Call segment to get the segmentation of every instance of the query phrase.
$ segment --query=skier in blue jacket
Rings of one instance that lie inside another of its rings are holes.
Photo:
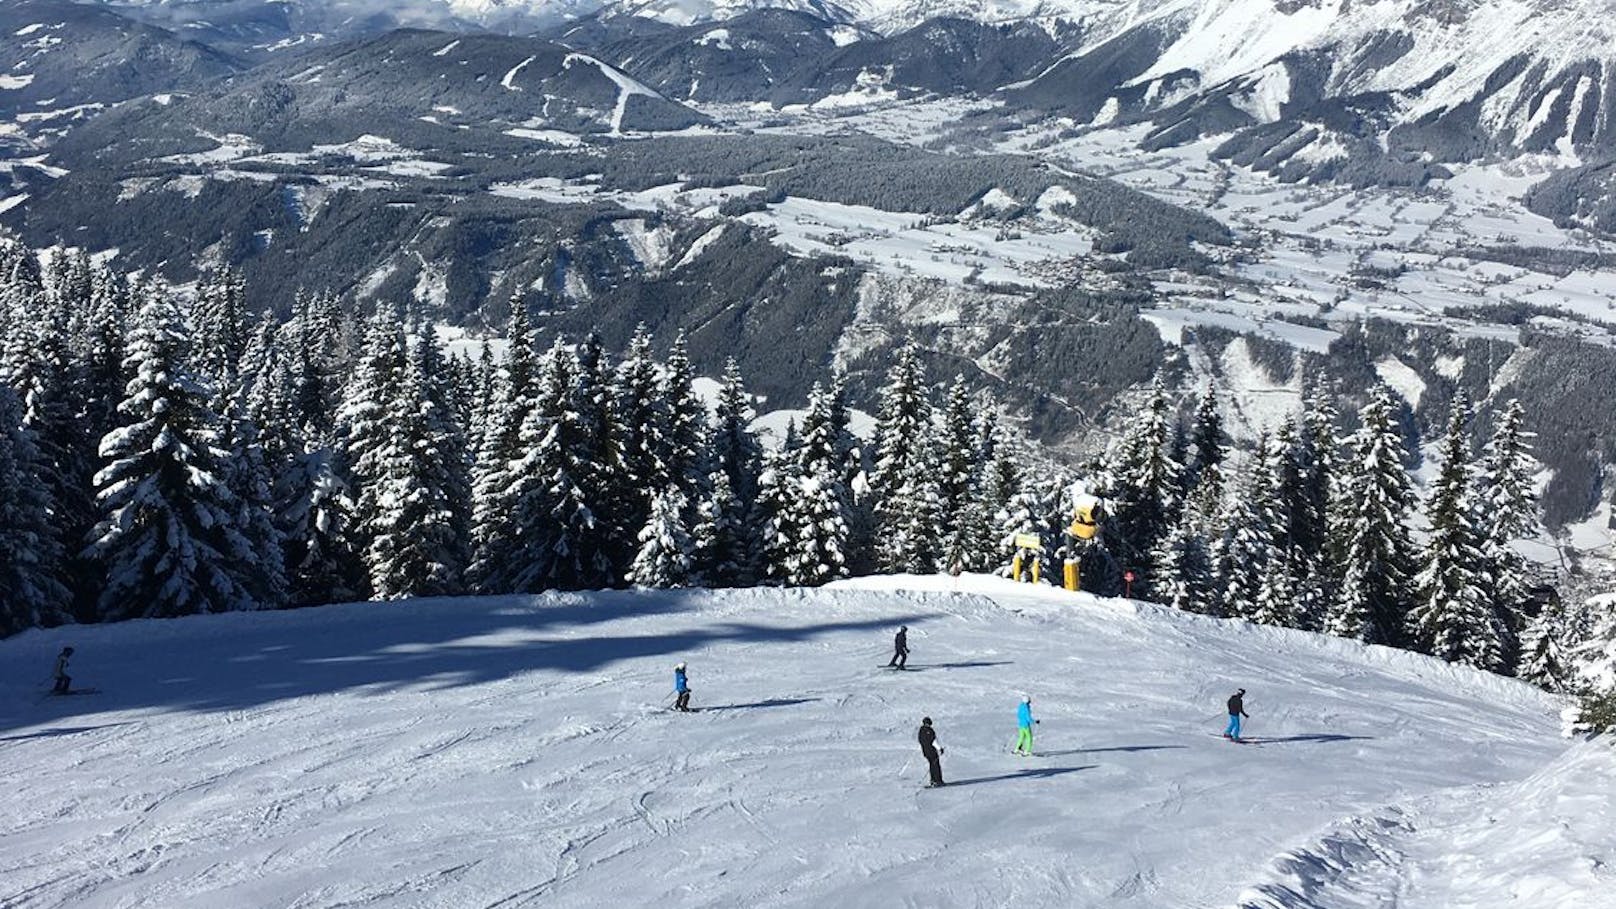
[[[686,665],[683,661],[674,667],[674,688],[677,695],[675,703],[675,709],[688,712],[691,690],[688,684],[686,672]]]
[[[1016,754],[1022,756],[1032,756],[1033,750],[1033,735],[1032,728],[1038,721],[1033,718],[1031,711],[1031,701],[1030,696],[1023,696],[1017,710],[1018,730],[1018,736],[1015,749]]]

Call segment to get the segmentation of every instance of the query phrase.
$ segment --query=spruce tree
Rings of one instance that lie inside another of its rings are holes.
[[[751,557],[753,542],[747,521],[747,507],[734,495],[727,472],[716,468],[708,479],[706,496],[697,509],[697,522],[693,532],[694,557],[693,571],[704,586],[719,588],[740,587],[752,582]]]
[[[313,447],[295,456],[290,467],[278,483],[278,522],[282,529],[292,605],[305,606],[365,599],[369,594],[369,581],[354,533],[356,501],[337,468],[335,454],[331,447]]]
[[[1264,589],[1274,581],[1278,566],[1284,561],[1283,521],[1274,472],[1276,444],[1265,434],[1247,464],[1241,489],[1229,507],[1225,521],[1225,545],[1219,554],[1222,573],[1218,579],[1224,615],[1252,618],[1257,616]]]
[[[535,405],[535,351],[525,303],[518,296],[511,300],[511,320],[508,330],[508,353],[503,372],[488,376],[490,398],[485,404],[485,423],[472,471],[471,560],[466,576],[473,589],[486,594],[510,592],[503,584],[509,581],[516,533],[513,501],[509,493],[518,480],[511,473],[524,454],[521,444],[522,427]]]
[[[714,410],[709,446],[712,468],[724,471],[735,494],[742,502],[751,501],[757,495],[757,483],[762,461],[761,449],[750,427],[754,415],[737,363],[731,358],[726,365]]]
[[[616,522],[632,534],[645,524],[649,516],[652,496],[674,482],[668,463],[668,412],[652,351],[650,335],[642,324],[631,340],[626,357],[619,367],[612,397],[614,426],[617,432],[623,500],[614,505]]]
[[[1154,569],[1150,562],[1151,553],[1170,526],[1180,504],[1181,465],[1171,459],[1170,446],[1174,430],[1174,412],[1164,382],[1158,376],[1142,411],[1134,419],[1115,450],[1110,469],[1111,517],[1102,530],[1109,548],[1118,553],[1144,578],[1154,577]]]
[[[1574,683],[1575,663],[1562,645],[1566,618],[1565,609],[1559,597],[1550,600],[1526,626],[1521,639],[1521,651],[1517,674],[1522,679],[1552,692],[1561,693],[1569,691]]]
[[[1489,670],[1501,668],[1504,642],[1485,589],[1486,575],[1483,567],[1477,503],[1472,499],[1471,462],[1468,433],[1471,411],[1462,393],[1453,400],[1441,446],[1441,464],[1426,510],[1430,531],[1415,584],[1419,600],[1410,615],[1413,638],[1421,649],[1443,659]]]
[[[1158,602],[1185,611],[1205,614],[1212,612],[1209,589],[1211,584],[1209,560],[1204,538],[1196,531],[1192,520],[1186,515],[1173,523],[1168,532],[1159,543],[1152,559],[1156,572],[1152,588]]]
[[[263,571],[240,527],[240,503],[230,488],[231,466],[221,419],[209,406],[210,391],[199,383],[186,360],[187,330],[168,294],[156,290],[148,295],[130,337],[131,379],[119,411],[123,423],[101,441],[100,452],[109,464],[97,476],[98,504],[102,518],[94,532],[91,550],[106,570],[106,585],[99,599],[99,614],[106,619],[171,616],[261,608],[244,579]]]
[[[654,496],[650,519],[637,536],[640,546],[629,573],[629,581],[636,586],[652,588],[679,588],[689,586],[693,579],[694,543],[686,526],[684,513],[687,506],[683,493],[676,489],[666,489]]]
[[[593,522],[579,529],[575,539],[579,552],[578,564],[582,566],[578,586],[587,589],[610,587],[620,583],[633,554],[629,547],[636,529],[624,524],[622,503],[632,502],[635,492],[621,469],[620,443],[625,433],[616,422],[612,397],[613,393],[611,369],[599,337],[591,333],[578,348],[574,403],[578,424],[578,442],[572,446],[573,472],[581,500],[588,504]]]
[[[875,520],[875,542],[880,570],[893,573],[926,573],[935,570],[938,546],[937,533],[938,508],[932,454],[932,410],[917,350],[911,345],[900,349],[880,395],[875,440],[875,461],[870,483]]]
[[[1404,439],[1397,424],[1393,394],[1386,386],[1377,386],[1360,416],[1360,428],[1350,441],[1350,459],[1344,466],[1336,508],[1339,527],[1342,579],[1328,625],[1330,633],[1367,642],[1397,646],[1403,642],[1410,599],[1412,554],[1406,523],[1413,499],[1411,481],[1404,465]]]
[[[1516,547],[1517,541],[1534,537],[1541,532],[1535,478],[1542,468],[1530,452],[1531,434],[1524,429],[1524,412],[1518,400],[1510,400],[1499,415],[1476,476],[1479,516],[1480,547],[1485,573],[1482,586],[1489,596],[1489,606],[1504,637],[1505,660],[1512,664],[1527,659],[1526,641],[1521,637],[1526,627],[1528,606],[1534,584],[1535,568]]]
[[[536,405],[523,426],[522,441],[526,453],[513,475],[518,478],[512,492],[518,536],[510,588],[520,592],[535,592],[550,588],[573,590],[596,586],[611,566],[599,541],[597,516],[580,479],[589,466],[579,458],[589,447],[589,424],[579,406],[579,361],[559,340],[543,357],[538,376]]]
[[[9,387],[0,382],[0,638],[31,627],[61,624],[69,620],[70,594],[64,582],[65,554],[52,524],[51,507],[47,488],[40,478],[42,463],[31,431],[24,425],[21,401]]]
[[[1185,485],[1191,489],[1197,484],[1202,473],[1207,470],[1220,468],[1227,456],[1228,440],[1214,390],[1209,385],[1199,399],[1194,415],[1189,437],[1190,461],[1186,468]]]
[[[368,541],[364,556],[375,595],[384,599],[454,595],[464,589],[465,545],[461,471],[463,455],[434,386],[437,379],[427,371],[438,369],[436,360],[424,347],[437,345],[432,337],[419,338],[412,357],[402,328],[397,329],[387,347],[405,360],[403,368],[390,373],[392,384],[382,387],[384,424],[380,448],[375,449],[363,501]]]
[[[666,407],[666,433],[664,441],[664,462],[669,480],[689,500],[699,496],[708,467],[705,460],[708,431],[705,405],[696,394],[694,387],[695,374],[687,353],[685,340],[682,332],[673,342],[661,382],[661,397]]]

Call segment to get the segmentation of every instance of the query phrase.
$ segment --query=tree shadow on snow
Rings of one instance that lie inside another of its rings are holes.
[[[1310,743],[1322,743],[1358,740],[1370,740],[1375,737],[1369,736],[1334,734],[1303,734],[1284,737],[1242,737],[1242,742],[1249,744]]]
[[[1046,752],[1037,752],[1038,756],[1043,757],[1065,756],[1079,754],[1089,754],[1123,752],[1144,752],[1161,750],[1182,749],[1186,747],[1182,745],[1138,745],[1136,746],[1120,746],[1100,748],[1076,749]]]
[[[129,723],[115,722],[105,724],[81,726],[51,727],[30,733],[10,736],[0,737],[0,742],[12,742],[74,735],[127,725]]]
[[[57,628],[0,641],[0,695],[19,695],[34,690],[34,672],[46,672],[63,644],[76,647],[72,675],[102,692],[95,698],[61,698],[38,702],[15,696],[0,712],[0,731],[51,723],[104,711],[152,708],[200,712],[252,710],[294,698],[356,690],[380,694],[407,689],[447,689],[498,682],[533,672],[588,673],[628,662],[620,674],[654,677],[657,697],[675,660],[715,646],[806,642],[826,635],[885,631],[896,624],[920,625],[930,616],[912,611],[856,620],[768,623],[774,601],[761,595],[754,609],[705,609],[706,595],[699,591],[608,591],[474,599],[450,598],[329,606],[284,612],[229,614]],[[723,664],[692,659],[692,682],[723,677]],[[519,697],[524,687],[489,691]],[[773,595],[790,598],[795,591],[778,591]],[[786,706],[767,701],[754,706]]]
[[[946,784],[949,788],[995,782],[1049,778],[1074,773],[1093,768],[1097,765],[1084,765],[1086,766],[1050,768],[1031,768],[1012,773],[954,781]]]
[[[749,703],[708,706],[698,706],[694,709],[698,712],[705,712],[731,710],[744,710],[791,706],[821,701],[823,698],[811,697],[809,698],[778,698]]]

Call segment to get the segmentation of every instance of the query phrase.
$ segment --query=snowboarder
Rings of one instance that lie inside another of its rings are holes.
[[[901,626],[895,637],[894,646],[895,652],[887,667],[902,670],[906,668],[906,663],[909,652],[907,644],[907,626]]]
[[[1229,698],[1228,703],[1229,722],[1223,736],[1233,741],[1240,741],[1241,731],[1241,718],[1250,718],[1243,708],[1243,700],[1246,690],[1242,688],[1234,695]]]
[[[74,652],[73,647],[64,647],[58,656],[54,670],[54,683],[53,694],[70,694],[71,679],[66,673],[69,660]]]
[[[929,770],[929,781],[927,788],[939,787],[945,785],[942,775],[940,763],[940,756],[945,750],[936,746],[936,734],[930,717],[924,717],[918,733],[918,739],[922,753],[928,762]]]
[[[676,694],[675,709],[688,713],[691,690],[688,684],[685,662],[679,662],[674,669],[674,687]]]
[[[1032,756],[1033,750],[1033,737],[1032,726],[1039,722],[1032,717],[1030,696],[1023,696],[1017,710],[1018,730],[1018,736],[1014,753],[1020,756]]]

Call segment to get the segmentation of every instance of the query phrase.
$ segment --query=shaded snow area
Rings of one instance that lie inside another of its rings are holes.
[[[615,593],[420,601],[34,631],[0,642],[0,872],[8,907],[447,906],[953,906],[1210,907],[1214,906],[1614,906],[1611,752],[1556,739],[1553,700],[1525,686],[1402,652],[973,577],[872,579],[826,589]],[[72,643],[75,681],[102,693],[54,700],[37,694],[57,649]],[[934,717],[949,787],[929,791],[914,734],[922,714]],[[1221,740],[1225,699],[1236,686],[1248,688],[1249,745]],[[1038,718],[1035,758],[1012,757],[1016,702],[1025,691]],[[669,713],[672,664],[687,660],[697,713]],[[896,625],[910,626],[911,672],[883,669]]]

